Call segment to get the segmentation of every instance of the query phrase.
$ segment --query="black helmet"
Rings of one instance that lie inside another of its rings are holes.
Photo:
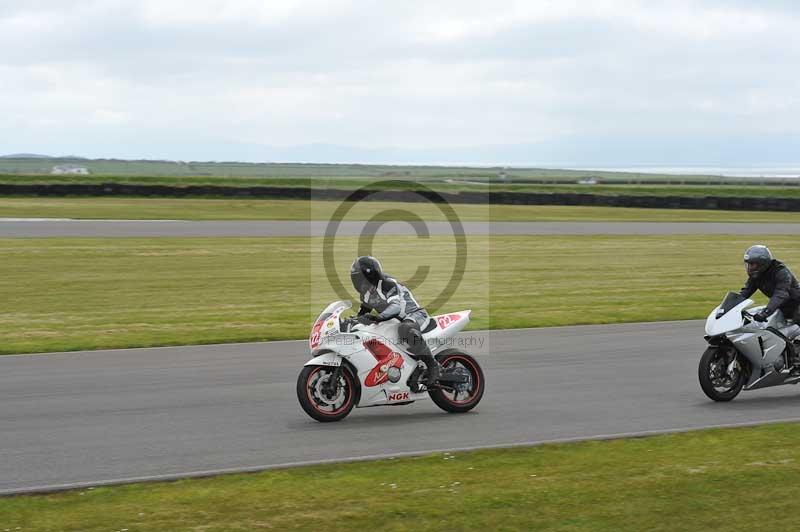
[[[753,245],[747,249],[744,255],[744,261],[747,273],[752,277],[756,276],[764,272],[770,265],[773,259],[772,255],[769,249],[763,245]]]
[[[351,267],[350,274],[352,283],[355,289],[360,293],[364,293],[371,287],[375,287],[382,276],[382,268],[380,262],[375,258],[371,256],[361,256],[354,261]]]

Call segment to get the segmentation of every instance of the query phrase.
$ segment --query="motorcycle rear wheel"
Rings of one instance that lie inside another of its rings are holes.
[[[429,389],[429,394],[434,403],[443,410],[452,413],[462,413],[472,410],[480,401],[484,393],[485,385],[485,379],[481,368],[472,356],[455,349],[447,349],[436,355],[436,359],[442,367],[443,372],[458,370],[469,374],[469,381],[463,390],[448,390],[440,388]]]
[[[727,375],[727,367],[738,355],[731,346],[711,346],[702,354],[698,367],[698,376],[701,387],[705,394],[711,399],[718,402],[727,402],[735,398],[741,391],[745,382],[745,376],[741,370],[735,370],[733,375]]]

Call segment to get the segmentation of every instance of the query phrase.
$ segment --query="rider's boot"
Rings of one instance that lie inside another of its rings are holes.
[[[428,357],[416,355],[416,357],[425,363],[427,370],[423,370],[423,366],[419,366],[413,371],[408,380],[408,384],[412,392],[418,393],[424,390],[420,385],[424,385],[427,389],[439,379],[441,371],[441,367],[437,361],[432,356]],[[425,375],[424,380],[422,377],[423,373]]]
[[[798,342],[799,339],[794,339],[790,341],[787,347],[787,353],[789,369],[790,369],[794,372],[800,372],[800,342]]]
[[[420,355],[419,358],[421,360],[425,363],[427,367],[427,371],[426,384],[429,387],[437,382],[440,376],[441,372],[440,366],[433,356],[430,353],[426,355]]]
[[[407,331],[405,339],[408,345],[409,351],[418,359],[424,362],[427,368],[427,378],[422,382],[429,388],[438,381],[440,374],[440,366],[433,356],[418,327],[411,328]]]

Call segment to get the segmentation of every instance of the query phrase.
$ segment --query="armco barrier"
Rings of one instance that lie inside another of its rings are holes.
[[[466,191],[457,193],[439,192],[440,197],[447,202],[457,204],[548,205],[597,206],[673,209],[691,209],[747,211],[800,211],[800,198],[758,197],[732,197],[712,196],[698,197],[674,196],[605,195],[582,193],[554,193]],[[351,191],[336,189],[311,189],[307,187],[284,187],[262,186],[245,187],[205,186],[195,185],[180,187],[176,186],[107,183],[103,184],[0,184],[0,196],[52,196],[57,197],[76,196],[179,197],[266,198],[308,200],[312,198],[326,200],[342,200],[350,195]],[[388,190],[369,195],[366,190],[364,200],[410,202],[438,201],[434,197],[426,199],[425,195],[412,191]]]

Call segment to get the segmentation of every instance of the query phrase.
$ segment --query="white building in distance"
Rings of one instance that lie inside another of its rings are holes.
[[[53,167],[50,174],[72,174],[87,175],[90,173],[88,169],[84,167],[76,165],[70,164],[66,164],[62,165],[58,165]]]

